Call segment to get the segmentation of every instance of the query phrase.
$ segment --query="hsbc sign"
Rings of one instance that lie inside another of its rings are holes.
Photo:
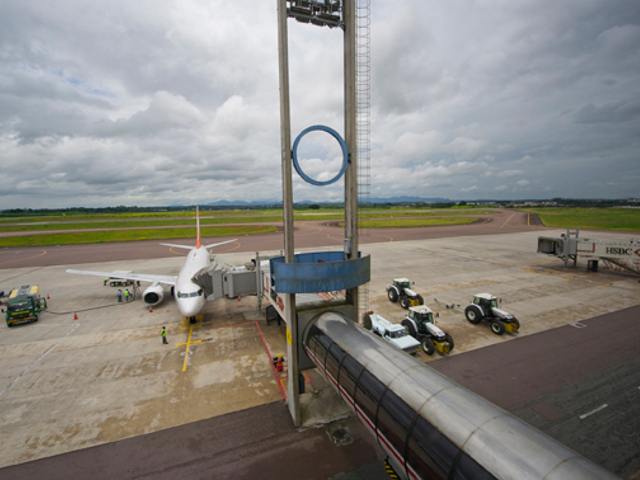
[[[636,245],[628,243],[609,243],[587,240],[579,240],[577,252],[580,256],[591,257],[626,259],[640,259],[640,248]]]

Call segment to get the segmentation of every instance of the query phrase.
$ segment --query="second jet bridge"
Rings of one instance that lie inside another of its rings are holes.
[[[200,270],[193,278],[194,283],[202,287],[208,300],[224,297],[232,298],[258,294],[260,277],[259,270],[254,262],[242,267],[236,267],[224,266],[218,263],[213,263],[209,268]]]

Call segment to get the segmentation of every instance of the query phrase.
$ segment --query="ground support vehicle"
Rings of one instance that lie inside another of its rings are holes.
[[[367,312],[364,316],[364,327],[381,337],[395,347],[410,354],[415,354],[420,348],[420,343],[414,337],[410,336],[406,328],[401,325],[391,323],[383,317],[379,315]]]
[[[12,291],[6,304],[6,322],[9,327],[19,324],[38,321],[38,315],[47,308],[46,298],[40,296],[38,286],[25,285]]]
[[[449,353],[454,347],[454,343],[453,339],[449,333],[442,330],[435,325],[433,313],[429,307],[422,306],[410,307],[407,317],[400,324],[407,328],[410,335],[420,341],[423,351],[428,355],[432,355],[437,349],[441,354]]]
[[[392,285],[388,286],[386,290],[390,301],[395,303],[395,302],[399,301],[402,308],[407,309],[412,306],[424,305],[424,298],[411,289],[411,282],[405,278],[400,278],[398,279],[394,279]]]
[[[500,301],[494,296],[487,293],[476,294],[472,303],[465,310],[465,315],[468,321],[473,324],[479,324],[483,319],[489,322],[492,332],[498,335],[502,335],[506,331],[513,333],[518,332],[520,326],[519,322],[514,316],[499,308]]]
[[[124,278],[122,278],[115,276],[108,277],[108,282],[109,286],[114,287],[125,287],[133,285],[135,281]],[[134,273],[131,271],[115,271],[114,274],[121,273],[127,275]]]

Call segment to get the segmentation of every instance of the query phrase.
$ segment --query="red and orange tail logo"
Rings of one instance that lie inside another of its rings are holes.
[[[196,247],[198,250],[201,246],[200,228],[199,215],[199,208],[200,207],[196,206],[196,214],[197,232],[197,236]]]

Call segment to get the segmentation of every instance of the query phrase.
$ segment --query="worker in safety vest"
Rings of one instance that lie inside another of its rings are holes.
[[[126,302],[130,302],[129,301],[130,294],[128,288],[127,290],[126,288],[124,293]]]
[[[166,337],[166,329],[163,325],[161,332],[163,343],[164,344],[168,344]]]
[[[109,278],[105,278],[104,281],[104,286],[106,286],[109,280]]]

